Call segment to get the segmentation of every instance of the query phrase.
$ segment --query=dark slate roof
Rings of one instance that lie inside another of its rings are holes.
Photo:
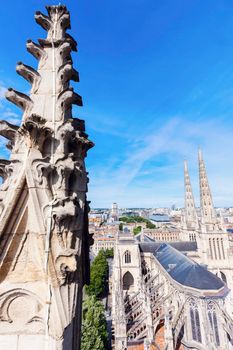
[[[185,286],[201,290],[209,290],[216,291],[225,287],[225,285],[220,278],[210,272],[200,265],[196,263],[174,248],[170,244],[162,243],[158,248],[153,254],[157,260],[172,278],[177,282]]]
[[[143,239],[143,242],[155,242],[155,240],[144,234],[140,233],[138,233],[138,234],[134,236],[137,241],[141,242]]]
[[[141,252],[149,252],[153,253],[161,246],[162,242],[156,242],[152,239],[146,236],[144,237],[144,241],[139,243],[139,247]],[[176,249],[181,252],[185,253],[192,252],[196,252],[197,250],[197,244],[198,243],[189,241],[185,242],[169,242],[170,246],[174,247]],[[140,242],[140,237],[139,240]]]

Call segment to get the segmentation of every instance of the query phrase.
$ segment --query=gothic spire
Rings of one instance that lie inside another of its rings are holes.
[[[201,219],[202,223],[208,224],[212,224],[216,223],[216,216],[213,204],[212,197],[209,184],[207,175],[205,165],[203,158],[201,149],[200,148],[198,152],[199,172],[199,177],[200,195],[200,199]]]
[[[85,131],[85,121],[72,117],[72,104],[82,106],[82,99],[70,85],[70,80],[79,81],[78,72],[74,69],[71,55],[72,51],[77,51],[77,42],[66,32],[70,27],[70,15],[65,6],[47,6],[48,16],[36,11],[35,20],[47,33],[46,39],[39,39],[37,44],[31,40],[27,40],[27,50],[38,60],[38,68],[35,69],[19,61],[16,68],[17,73],[29,82],[31,86],[30,96],[9,88],[5,97],[24,111],[20,128],[0,120],[0,135],[10,140],[7,146],[11,151],[10,160],[0,160],[0,176],[4,179],[0,189],[0,286],[0,310],[8,309],[8,305],[15,302],[20,311],[12,314],[12,319],[4,315],[0,321],[0,337],[6,330],[10,334],[20,334],[19,341],[23,349],[28,347],[28,335],[33,336],[38,348],[57,350],[63,348],[69,350],[80,349],[82,288],[89,281],[89,246],[92,242],[88,229],[88,219],[89,203],[86,197],[88,178],[85,165],[85,159],[87,152],[93,145]]]
[[[5,97],[23,110],[23,120],[25,120],[33,114],[43,116],[45,121],[54,123],[65,120],[72,117],[72,104],[82,106],[82,98],[70,86],[70,80],[78,82],[79,78],[78,72],[73,67],[71,53],[73,51],[77,51],[77,43],[66,31],[70,26],[70,15],[65,6],[47,6],[48,17],[37,10],[35,16],[35,20],[41,27],[47,31],[47,35],[46,39],[39,39],[37,44],[28,39],[27,44],[27,49],[38,61],[38,69],[36,70],[31,67],[20,62],[17,64],[16,71],[31,84],[30,97],[14,90],[10,88]]]
[[[185,159],[184,164],[184,176],[185,196],[185,220],[187,228],[193,228],[191,229],[197,228],[198,224],[198,219],[195,204],[193,193],[190,180],[187,161]]]

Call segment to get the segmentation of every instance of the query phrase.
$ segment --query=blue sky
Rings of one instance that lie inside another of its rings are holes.
[[[197,204],[199,205],[197,155],[198,146],[202,146],[214,199],[215,206],[233,206],[233,164],[232,160],[233,146],[233,2],[229,0],[135,0],[102,1],[92,0],[67,0],[66,4],[71,13],[72,27],[71,34],[78,40],[79,52],[73,56],[75,68],[79,71],[81,82],[73,85],[77,92],[83,96],[84,107],[74,109],[74,116],[85,119],[88,133],[96,145],[88,154],[87,165],[90,174],[89,197],[93,207],[109,207],[113,201],[118,202],[119,206],[148,207],[178,205],[183,206],[183,160],[187,158]],[[46,33],[35,23],[33,15],[36,10],[44,11],[47,0],[25,0],[23,6],[21,1],[5,2],[1,6],[0,13],[1,35],[0,74],[0,108],[1,118],[18,124],[22,113],[3,98],[5,88],[11,86],[23,92],[29,92],[29,85],[15,73],[16,62],[21,61],[36,68],[36,61],[25,49],[26,40],[44,37]],[[1,140],[1,157],[7,157],[3,141]],[[58,4],[51,0],[49,4]]]

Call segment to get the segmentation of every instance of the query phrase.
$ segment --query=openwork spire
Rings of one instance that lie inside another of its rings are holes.
[[[38,71],[20,62],[19,62],[16,68],[17,73],[27,80],[31,85],[31,90],[30,97],[11,88],[8,91],[6,95],[7,99],[14,103],[24,111],[23,118],[24,121],[32,115],[35,114],[43,117],[45,121],[53,123],[66,120],[72,117],[72,104],[82,106],[82,97],[76,93],[70,85],[70,80],[79,82],[79,74],[73,67],[71,55],[72,51],[77,51],[77,43],[66,31],[70,26],[70,16],[65,6],[47,6],[48,16],[36,11],[35,19],[38,24],[47,31],[47,39],[39,39],[39,44],[34,43],[31,39],[27,41],[27,49],[38,61]]]
[[[193,193],[190,180],[187,161],[185,159],[184,164],[184,176],[185,196],[185,221],[187,228],[189,228],[194,229],[198,227],[198,219],[195,204]]]
[[[215,224],[216,222],[216,216],[213,204],[212,197],[209,184],[207,175],[205,165],[203,158],[201,149],[200,148],[198,153],[199,171],[199,175],[200,195],[201,219],[203,223]]]
[[[88,218],[89,204],[86,197],[88,178],[84,161],[88,151],[93,145],[85,131],[85,121],[72,117],[72,105],[82,106],[82,99],[70,85],[70,81],[79,82],[79,75],[73,66],[71,53],[77,50],[77,42],[66,32],[70,27],[70,15],[65,6],[47,6],[47,15],[36,11],[35,20],[47,33],[46,39],[39,39],[37,43],[27,40],[27,50],[38,60],[38,70],[21,62],[17,64],[16,71],[31,84],[30,96],[9,88],[6,94],[6,98],[23,110],[22,125],[18,127],[4,121],[0,121],[0,134],[8,140],[7,146],[11,151],[10,160],[0,160],[0,175],[4,179],[0,191],[0,233],[1,237],[0,248],[0,312],[8,312],[12,299],[19,309],[15,314],[12,309],[11,316],[1,314],[0,333],[20,334],[19,344],[27,343],[27,335],[35,336],[36,349],[58,350],[63,349],[70,350],[79,349],[80,337],[82,288],[89,278],[89,246],[93,242],[88,232]],[[38,341],[37,334],[41,334],[43,340]]]

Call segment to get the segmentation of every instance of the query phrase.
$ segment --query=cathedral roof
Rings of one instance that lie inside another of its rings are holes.
[[[196,242],[186,241],[188,242],[182,241],[184,242],[172,242],[168,243],[173,247],[179,251],[184,253],[191,252],[196,252],[197,250],[197,244]],[[144,241],[139,243],[140,251],[143,252],[150,252],[152,253],[160,247],[162,243],[160,242],[156,242],[152,239],[144,235]],[[140,242],[140,237],[138,237],[137,238]]]
[[[158,248],[153,254],[157,260],[162,266],[170,276],[173,279],[177,282],[185,286],[201,290],[218,291],[226,286],[225,285],[222,280],[215,275],[210,272],[205,268],[190,259],[169,244],[163,243]]]

